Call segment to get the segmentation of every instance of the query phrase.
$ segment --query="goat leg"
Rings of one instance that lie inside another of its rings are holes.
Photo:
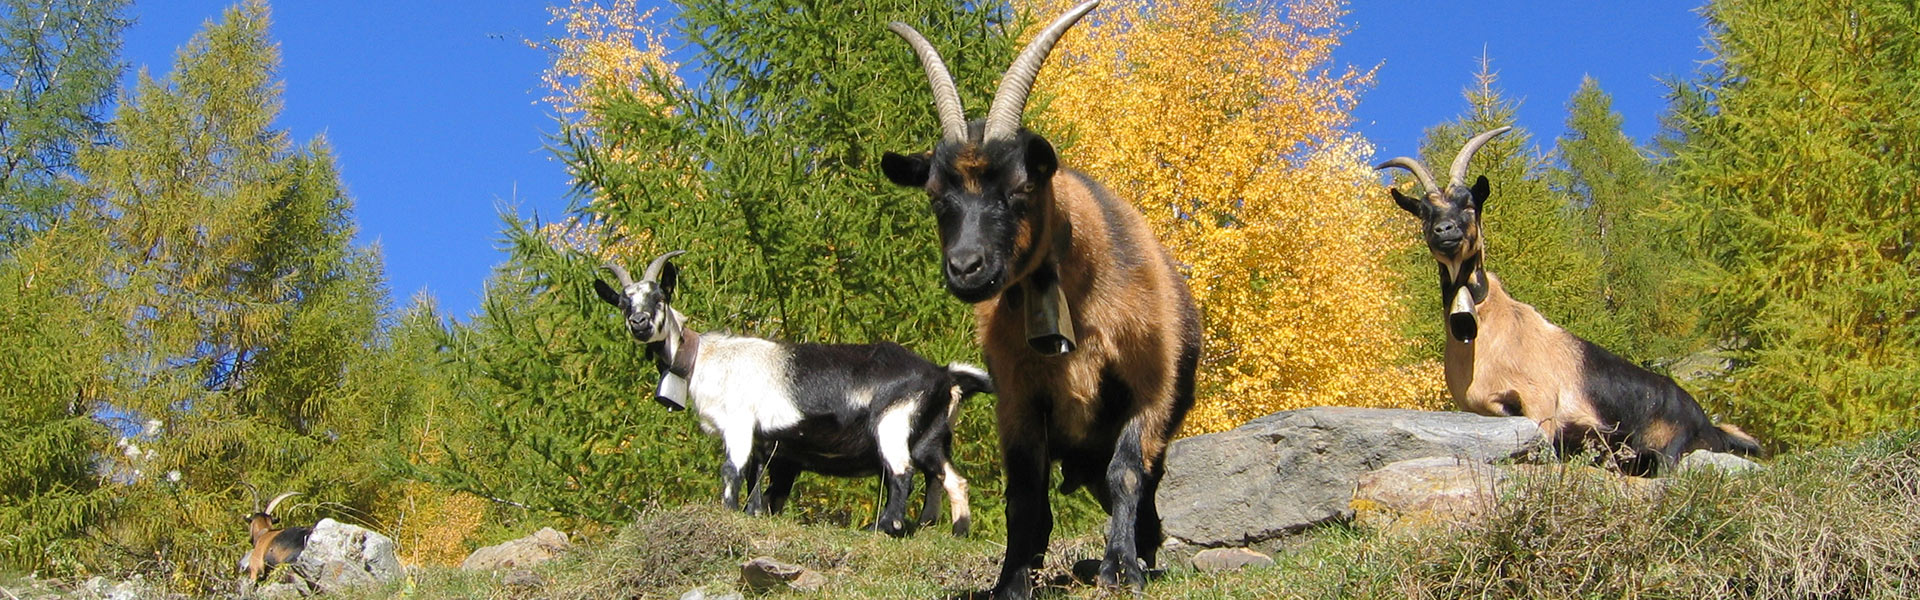
[[[886,490],[886,500],[875,528],[893,537],[905,536],[906,524],[905,520],[906,506],[912,487],[912,470],[903,470],[897,473],[891,472],[883,468],[881,478]]]
[[[768,488],[765,496],[767,504],[768,514],[780,514],[789,500],[795,480],[802,467],[797,463],[776,458],[767,464],[767,484]]]
[[[1048,459],[1045,452],[1046,442],[1043,433],[1028,439],[1016,439],[1003,432],[1003,461],[1006,472],[1007,532],[1007,546],[1001,572],[992,594],[994,598],[1027,600],[1032,597],[1030,574],[1039,566],[1049,541],[1053,523],[1048,497]],[[1008,422],[1004,417],[1001,421],[1003,428]]]
[[[1145,577],[1139,561],[1139,553],[1136,544],[1137,526],[1142,515],[1142,492],[1147,490],[1146,482],[1147,476],[1141,442],[1142,421],[1137,417],[1128,422],[1122,431],[1106,473],[1106,484],[1111,500],[1111,511],[1108,531],[1107,550],[1099,571],[1099,581],[1102,586],[1128,586],[1138,590],[1144,586]]]

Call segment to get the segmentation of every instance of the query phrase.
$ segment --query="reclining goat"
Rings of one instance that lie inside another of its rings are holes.
[[[250,538],[251,549],[243,563],[244,569],[252,581],[258,582],[276,567],[296,561],[305,548],[309,537],[313,531],[312,527],[294,527],[275,529],[280,519],[272,513],[282,501],[301,492],[292,491],[281,493],[261,508],[258,490],[252,486],[244,483],[253,493],[255,512],[246,517]]]
[[[1389,188],[1399,207],[1421,219],[1423,236],[1438,265],[1442,305],[1446,310],[1445,378],[1452,398],[1462,410],[1493,416],[1524,415],[1538,422],[1548,440],[1567,450],[1596,439],[1618,454],[1624,471],[1646,475],[1696,449],[1761,455],[1759,443],[1732,425],[1715,426],[1695,400],[1668,377],[1648,371],[1550,323],[1535,309],[1508,296],[1499,279],[1485,270],[1481,218],[1490,194],[1488,178],[1480,176],[1470,188],[1464,184],[1470,159],[1478,149],[1510,128],[1502,127],[1469,139],[1450,166],[1450,186],[1441,189],[1423,164],[1409,157],[1396,157],[1377,166],[1378,170],[1397,166],[1413,173],[1428,192],[1416,198]]]
[[[847,477],[879,474],[886,490],[886,501],[876,528],[896,537],[906,533],[905,511],[912,484],[910,466],[925,475],[927,490],[919,524],[936,521],[941,490],[949,497],[954,535],[965,535],[970,525],[967,484],[950,462],[952,417],[964,399],[975,393],[992,391],[990,380],[981,369],[961,363],[940,367],[897,344],[792,344],[712,332],[698,333],[684,326],[685,318],[670,306],[679,270],[669,260],[685,251],[672,251],[653,260],[637,282],[618,264],[605,265],[620,281],[620,290],[596,279],[595,288],[601,299],[622,309],[633,338],[646,344],[662,375],[656,400],[674,410],[684,409],[689,397],[705,431],[721,436],[725,451],[723,502],[738,510],[743,480],[750,488],[746,511],[780,513],[800,470]],[[767,490],[757,482],[762,463],[768,472]]]

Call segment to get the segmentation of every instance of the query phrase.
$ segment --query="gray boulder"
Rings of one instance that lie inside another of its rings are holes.
[[[1249,545],[1287,535],[1321,523],[1353,517],[1350,503],[1360,475],[1401,460],[1438,456],[1484,463],[1528,455],[1546,447],[1538,425],[1524,417],[1486,417],[1467,413],[1337,407],[1322,407],[1280,412],[1262,417],[1229,431],[1192,437],[1175,442],[1168,451],[1165,477],[1156,499],[1167,535],[1184,543],[1208,547]]]
[[[358,526],[341,523],[330,519],[323,519],[316,525],[295,565],[296,569],[322,591],[329,591],[352,586],[384,584],[404,575],[396,556],[394,542],[386,536]]]
[[[570,550],[573,546],[566,534],[550,528],[545,528],[526,537],[478,549],[462,562],[461,570],[492,570],[531,567],[548,561]]]

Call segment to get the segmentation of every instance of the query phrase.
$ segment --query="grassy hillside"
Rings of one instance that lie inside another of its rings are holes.
[[[1146,588],[1152,598],[1908,598],[1920,593],[1920,433],[1882,436],[1854,446],[1780,457],[1764,471],[1741,475],[1694,473],[1674,479],[1664,493],[1649,499],[1587,469],[1549,470],[1517,484],[1486,523],[1450,531],[1391,533],[1347,526],[1322,528],[1272,551],[1276,567],[1225,574],[1204,574],[1187,568],[1178,552],[1162,555],[1169,574]],[[714,594],[738,589],[738,563],[763,554],[825,572],[828,586],[815,594],[768,594],[844,598],[946,598],[991,584],[1001,550],[998,530],[960,540],[931,529],[905,541],[845,528],[805,525],[783,518],[750,518],[703,505],[656,510],[608,539],[589,541],[573,557],[541,567],[547,585],[537,588],[505,588],[492,576],[431,569],[394,588],[362,593],[362,597],[453,598],[672,598],[701,585]],[[1072,561],[1099,556],[1100,536],[1090,528],[1059,532],[1042,578],[1063,583]],[[1071,584],[1057,587],[1055,597],[1098,598],[1130,596]]]

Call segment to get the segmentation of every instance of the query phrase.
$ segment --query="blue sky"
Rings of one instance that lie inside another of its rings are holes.
[[[545,2],[402,2],[346,0],[330,2],[274,2],[272,35],[281,45],[284,104],[279,123],[301,141],[325,134],[356,205],[362,243],[378,243],[397,303],[423,291],[433,295],[447,315],[463,318],[478,306],[485,278],[505,256],[497,249],[501,209],[552,218],[566,207],[569,184],[562,165],[545,147],[556,122],[540,102],[539,78],[547,57],[522,41],[551,36]],[[1461,90],[1470,84],[1483,50],[1489,56],[1506,95],[1523,100],[1518,119],[1544,147],[1563,131],[1566,103],[1584,75],[1593,75],[1613,97],[1628,134],[1644,141],[1656,133],[1666,102],[1661,77],[1690,75],[1707,58],[1702,21],[1689,3],[1665,1],[1555,2],[1445,0],[1425,2],[1355,2],[1344,22],[1351,31],[1335,58],[1342,64],[1379,68],[1377,85],[1362,96],[1354,125],[1387,156],[1414,153],[1423,128],[1451,118],[1464,110]],[[232,2],[221,0],[152,0],[136,3],[123,50],[124,61],[160,76],[169,70],[177,49]]]

